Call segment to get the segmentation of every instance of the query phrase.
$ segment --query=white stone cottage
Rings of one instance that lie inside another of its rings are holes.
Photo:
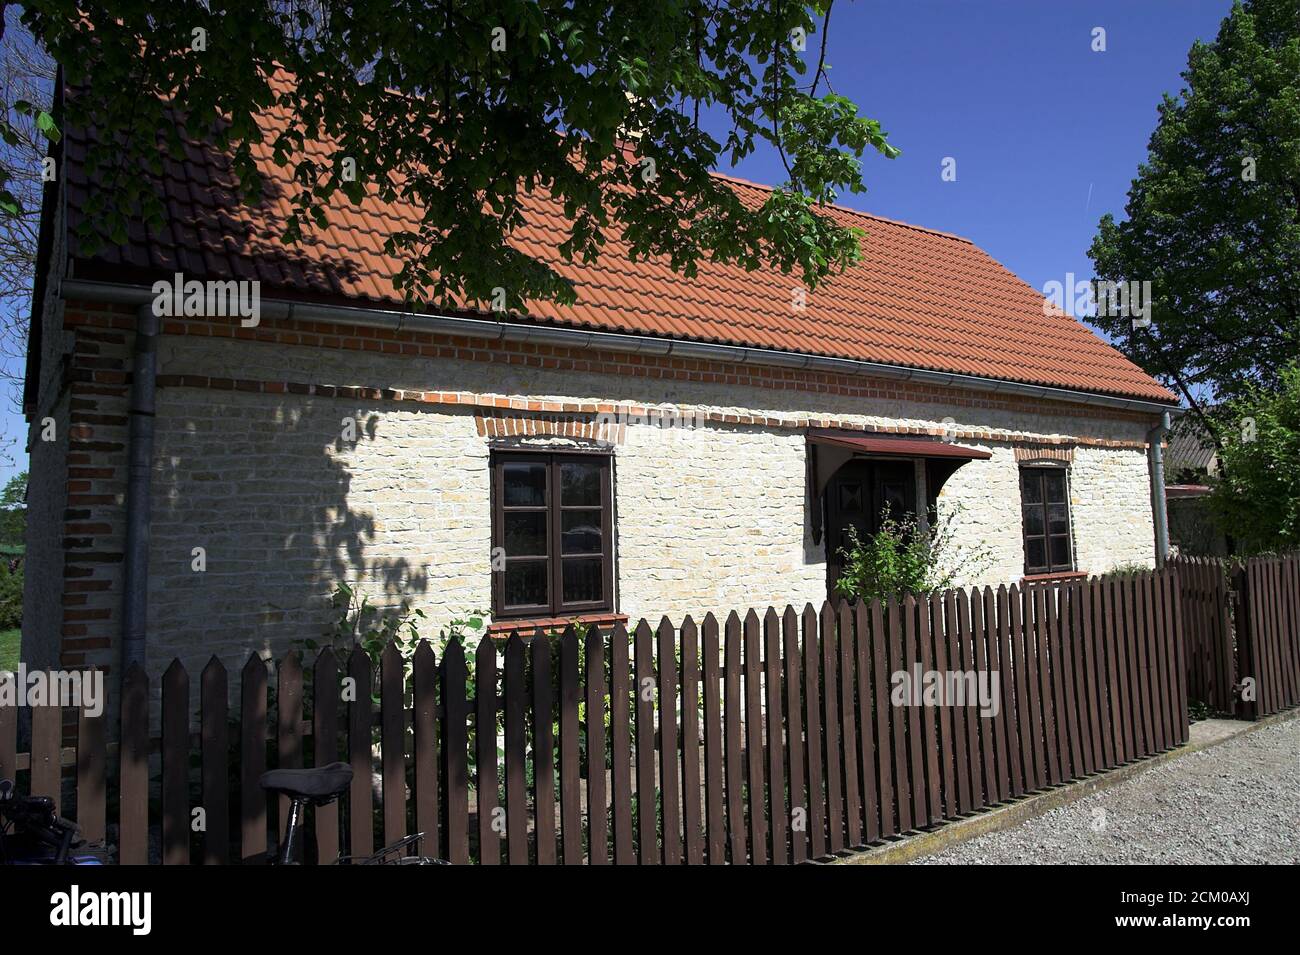
[[[689,281],[657,262],[629,263],[616,239],[595,266],[559,265],[578,285],[577,307],[536,304],[527,315],[455,312],[403,313],[381,241],[414,213],[371,200],[334,209],[329,225],[300,248],[281,245],[276,224],[291,185],[263,148],[264,204],[233,205],[228,162],[217,151],[196,149],[155,185],[167,198],[169,221],[83,257],[70,240],[92,188],[79,164],[85,135],[73,128],[60,145],[60,181],[47,192],[26,396],[32,470],[23,655],[30,664],[120,668],[142,654],[152,675],[178,655],[194,675],[214,652],[236,667],[253,650],[282,650],[292,639],[319,636],[331,616],[325,598],[341,580],[388,604],[406,598],[427,614],[427,632],[475,609],[497,622],[658,618],[823,601],[837,573],[837,550],[849,525],[869,533],[882,508],[960,507],[955,529],[961,546],[982,545],[993,559],[976,584],[1088,573],[1156,561],[1164,501],[1155,472],[1163,417],[1177,403],[1168,391],[965,239],[836,207],[829,214],[866,230],[861,264],[808,294],[790,276],[704,264]],[[260,322],[211,314],[156,315],[154,284],[182,280],[259,282]],[[539,196],[519,246],[558,259],[561,213]],[[763,187],[732,180],[743,194]]]

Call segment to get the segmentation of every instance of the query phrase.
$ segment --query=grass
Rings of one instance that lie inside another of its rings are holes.
[[[16,671],[19,663],[19,651],[22,631],[18,628],[13,629],[0,631],[0,671]]]

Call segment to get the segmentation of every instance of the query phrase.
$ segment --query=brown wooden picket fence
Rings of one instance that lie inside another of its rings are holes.
[[[1253,679],[1253,700],[1243,700],[1243,714],[1256,719],[1300,704],[1300,555],[1293,554],[1281,557],[1251,558],[1233,569],[1234,587],[1238,593],[1236,620],[1239,680]]]
[[[1257,719],[1300,704],[1300,553],[1235,561],[1181,557],[1170,562],[1180,580],[1187,662],[1188,698],[1206,703],[1216,712]]]
[[[238,676],[238,723],[231,723],[229,674],[216,658],[199,674],[199,713],[191,719],[190,677],[177,661],[161,677],[159,733],[150,726],[150,683],[138,667],[125,676],[118,743],[106,747],[103,719],[80,718],[76,747],[60,750],[60,711],[34,712],[31,754],[15,752],[15,720],[0,713],[0,775],[21,774],[33,793],[72,795],[76,817],[88,838],[111,836],[121,863],[264,862],[286,808],[257,786],[264,769],[348,760],[355,770],[351,790],[337,804],[314,811],[308,861],[330,862],[423,831],[425,852],[459,863],[795,863],[830,857],[1165,750],[1188,739],[1177,572],[1169,571],[1070,582],[1051,588],[955,591],[879,604],[807,608],[634,627],[482,641],[471,658],[454,642],[439,660],[429,644],[419,646],[408,675],[396,647],[385,649],[378,674],[378,720],[370,696],[372,660],[358,649],[342,661],[325,649],[306,673],[295,653],[279,662],[272,685],[268,663],[254,655]],[[959,705],[896,705],[893,674],[911,668],[998,674],[994,716],[968,698]],[[340,679],[345,673],[362,689],[354,700],[341,700]]]
[[[1232,617],[1235,598],[1224,563],[1215,559],[1179,558],[1170,562],[1177,569],[1184,608],[1184,626],[1183,635],[1187,656],[1187,683],[1189,699],[1207,704],[1214,712],[1229,714],[1236,713],[1237,655],[1235,648]]]

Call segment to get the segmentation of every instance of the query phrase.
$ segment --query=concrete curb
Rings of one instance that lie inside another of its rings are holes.
[[[1027,796],[1015,801],[941,824],[935,829],[924,831],[832,861],[828,864],[858,864],[875,865],[907,863],[985,834],[1011,828],[1059,807],[1071,804],[1092,794],[1112,788],[1153,768],[1270,726],[1300,718],[1300,709],[1293,709],[1253,722],[1218,720],[1207,720],[1193,725],[1188,743],[1174,749],[1094,775]]]

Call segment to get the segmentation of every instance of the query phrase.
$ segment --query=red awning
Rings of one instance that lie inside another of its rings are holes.
[[[835,446],[866,454],[912,458],[935,458],[969,460],[980,460],[992,458],[990,452],[958,445],[930,437],[892,435],[824,429],[813,429],[808,432],[808,439],[811,443]]]

